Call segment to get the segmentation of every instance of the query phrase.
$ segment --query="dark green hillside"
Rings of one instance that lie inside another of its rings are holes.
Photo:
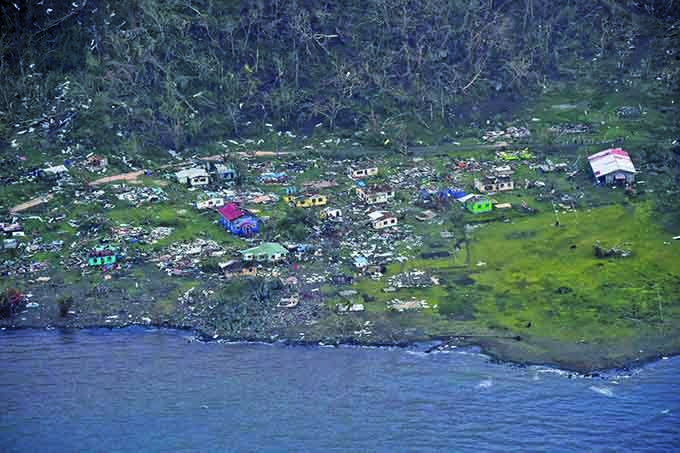
[[[117,1],[87,0],[75,2],[25,0],[0,5],[0,138],[10,142],[12,125],[32,126],[48,118],[40,143],[43,149],[77,144],[92,147],[151,145],[177,149],[231,136],[258,136],[267,125],[308,134],[320,123],[327,129],[393,128],[406,142],[415,128],[433,131],[480,123],[512,109],[558,80],[622,78],[639,68],[641,57],[651,73],[679,57],[668,40],[677,40],[678,2],[668,1],[637,2],[593,0],[567,0],[556,10],[554,0],[497,1],[429,0],[256,1],[166,0]],[[668,75],[667,85],[680,86],[677,69]],[[617,69],[609,66],[613,60],[623,63]]]

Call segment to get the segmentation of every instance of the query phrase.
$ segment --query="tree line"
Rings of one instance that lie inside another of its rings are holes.
[[[390,121],[413,123],[426,128],[452,126],[465,108],[499,96],[518,98],[531,94],[555,78],[574,77],[570,70],[596,56],[615,52],[631,34],[640,33],[632,19],[630,2],[582,0],[417,0],[268,0],[219,1],[213,0],[86,0],[71,2],[29,0],[0,5],[0,137],[9,137],[9,129],[16,123],[40,129],[51,143],[72,140],[96,146],[116,140],[158,144],[175,149],[210,140],[258,134],[266,123],[278,128],[308,131],[320,124],[329,129],[378,129]],[[669,25],[678,16],[676,1],[635,2],[635,7]]]

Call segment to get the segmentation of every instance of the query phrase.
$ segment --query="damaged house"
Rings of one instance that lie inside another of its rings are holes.
[[[377,175],[379,171],[377,167],[369,167],[361,168],[349,167],[348,172],[348,176],[353,179],[361,179],[363,178]]]
[[[210,170],[214,175],[216,179],[221,181],[228,182],[235,181],[238,177],[238,171],[233,165],[229,164],[215,163],[211,163],[211,166]]]
[[[356,191],[360,199],[369,205],[387,203],[395,198],[395,191],[391,188],[387,186],[371,186],[367,187],[357,187]]]
[[[195,204],[196,209],[200,210],[217,208],[225,205],[225,200],[221,197],[213,197],[215,198],[210,198],[202,200],[197,201]]]
[[[382,229],[397,225],[398,221],[396,217],[392,214],[388,212],[384,211],[377,211],[369,214],[370,221],[371,225],[374,229]]]
[[[228,260],[230,261],[218,264],[225,277],[229,278],[236,277],[253,277],[257,275],[257,265],[252,262],[244,262],[237,260]]]
[[[190,168],[175,173],[175,177],[180,184],[184,184],[190,187],[199,187],[204,186],[209,184],[209,176],[206,170],[202,168]]]
[[[85,164],[86,168],[90,171],[95,172],[107,169],[108,164],[108,160],[106,157],[98,155],[91,155],[86,159]]]
[[[265,184],[281,184],[285,183],[288,179],[287,173],[283,172],[276,173],[274,172],[265,172],[260,175],[259,178],[260,183]]]
[[[604,184],[608,185],[619,184],[632,184],[635,180],[636,170],[628,153],[621,148],[614,148],[599,152],[588,157],[588,160],[598,184]]]
[[[514,182],[512,179],[513,170],[508,166],[503,166],[501,167],[496,167],[491,174],[487,175],[480,179],[475,179],[474,184],[475,189],[481,193],[492,192],[500,192],[514,190]]]
[[[342,221],[342,212],[340,209],[328,207],[322,210],[320,214],[320,218],[324,220],[328,220],[337,222]]]
[[[241,209],[236,203],[230,203],[223,206],[217,210],[221,217],[220,224],[234,235],[242,237],[250,237],[258,233],[260,228],[260,221],[254,216]]]
[[[39,176],[45,179],[55,181],[59,180],[69,175],[68,168],[64,165],[58,165],[43,169],[39,171]]]

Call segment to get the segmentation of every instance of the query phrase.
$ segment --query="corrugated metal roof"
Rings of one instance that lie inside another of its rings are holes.
[[[618,171],[622,171],[630,173],[637,173],[628,153],[620,148],[614,148],[599,152],[588,157],[593,173],[598,177],[604,176]]]
[[[226,220],[230,222],[243,216],[244,212],[234,203],[230,203],[218,209],[218,213]]]
[[[175,175],[178,179],[188,178],[203,177],[207,177],[208,175],[207,171],[202,168],[191,168],[176,172]]]

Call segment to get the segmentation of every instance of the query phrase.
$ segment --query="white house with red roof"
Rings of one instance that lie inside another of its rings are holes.
[[[599,152],[588,157],[588,159],[594,175],[599,183],[608,185],[617,184],[630,184],[634,182],[636,171],[629,154],[621,148],[614,148]]]

